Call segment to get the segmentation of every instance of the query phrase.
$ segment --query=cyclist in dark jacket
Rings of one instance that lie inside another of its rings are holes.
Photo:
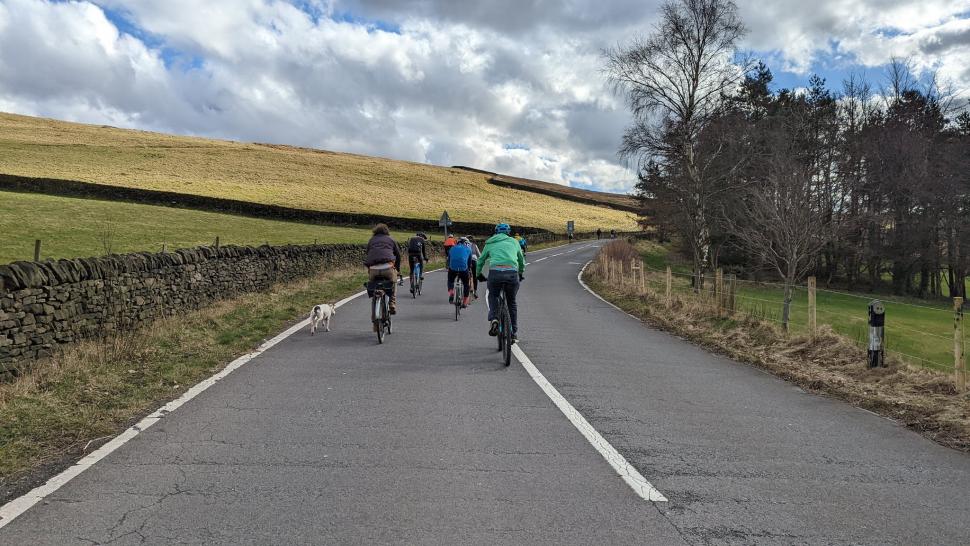
[[[408,257],[409,271],[414,271],[417,265],[421,281],[424,279],[424,267],[428,260],[427,253],[427,248],[428,236],[422,232],[418,232],[415,236],[410,238],[407,245],[408,251]]]
[[[373,235],[367,245],[367,252],[364,264],[368,269],[368,277],[371,284],[378,280],[383,279],[390,281],[391,288],[390,293],[390,314],[396,314],[396,282],[401,263],[401,253],[397,244],[389,234],[389,227],[382,223],[376,225],[373,230]]]

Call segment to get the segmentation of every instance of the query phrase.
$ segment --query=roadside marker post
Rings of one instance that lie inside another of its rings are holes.
[[[868,307],[869,342],[868,353],[868,368],[885,367],[884,354],[885,312],[884,306],[880,300],[873,300]]]
[[[963,305],[964,301],[962,297],[954,297],[954,359],[955,381],[958,392],[966,392],[966,363],[963,352],[963,339],[964,335],[963,314]]]

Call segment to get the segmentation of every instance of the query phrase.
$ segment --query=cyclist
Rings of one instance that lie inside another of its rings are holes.
[[[522,250],[524,255],[527,250],[528,243],[526,238],[524,236],[518,235],[517,239]]]
[[[457,240],[455,239],[454,235],[448,235],[445,240],[443,245],[445,250],[446,258],[447,258],[450,252],[451,248],[457,244]]]
[[[473,252],[471,257],[472,263],[470,270],[471,272],[471,279],[473,287],[472,291],[475,299],[478,299],[478,279],[475,271],[481,252],[473,236],[467,236],[468,244]]]
[[[511,318],[513,342],[517,341],[517,309],[516,296],[520,283],[524,280],[525,260],[521,247],[517,241],[510,236],[511,228],[508,223],[501,223],[496,226],[494,235],[486,241],[477,265],[476,274],[480,280],[487,280],[489,309],[488,315],[490,336],[498,336],[499,323],[497,319],[499,291],[504,292]],[[490,266],[487,279],[482,274],[487,261]]]
[[[456,279],[461,279],[465,287],[465,291],[462,301],[462,308],[466,308],[469,302],[470,276],[470,268],[472,261],[471,257],[472,251],[467,239],[463,237],[457,244],[452,247],[448,257],[448,285],[449,303],[455,303],[455,292],[454,287]]]
[[[401,255],[399,247],[389,234],[389,227],[385,224],[379,223],[372,230],[373,235],[367,245],[367,250],[364,264],[368,269],[368,277],[371,286],[379,279],[385,279],[389,281],[391,286],[390,295],[390,314],[396,314],[396,282],[401,263]]]
[[[409,271],[416,271],[420,279],[424,281],[424,265],[428,262],[427,249],[428,236],[423,232],[419,232],[408,240],[407,246],[408,250],[408,259]]]

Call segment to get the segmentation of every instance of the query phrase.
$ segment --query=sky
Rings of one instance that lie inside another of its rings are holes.
[[[615,155],[623,130],[632,121],[623,104],[604,84],[601,51],[652,30],[659,0],[287,0],[0,0],[0,111],[123,127],[246,141],[282,143],[443,165],[464,165],[596,190],[626,192],[636,177]],[[862,73],[878,87],[890,56],[909,58],[917,72],[935,71],[959,90],[970,91],[970,0],[738,0],[739,11],[749,29],[741,48],[764,60],[775,74],[776,87],[803,88],[811,74],[821,74],[834,89],[850,73]]]

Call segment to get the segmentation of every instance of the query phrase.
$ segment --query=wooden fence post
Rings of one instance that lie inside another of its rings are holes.
[[[42,240],[39,239],[35,240],[34,251],[34,260],[32,261],[38,262],[40,261],[41,247],[41,241]]]
[[[736,292],[736,274],[729,274],[728,301],[728,307],[732,315],[736,310],[736,300],[735,296]]]
[[[816,277],[812,276],[808,278],[808,324],[812,341],[815,341],[817,336],[817,324],[816,301]]]
[[[216,236],[215,241],[215,248],[218,250],[220,246],[220,240],[219,236]]]
[[[645,277],[646,267],[645,263],[641,259],[640,265],[641,277],[640,275],[641,285],[641,293],[646,293],[646,284]]]
[[[707,281],[706,273],[701,273],[700,277],[700,281],[699,285],[701,290],[700,294],[702,303],[707,299],[706,286],[708,284]]]
[[[163,243],[162,246],[161,253],[166,253],[166,243]]]
[[[966,363],[963,353],[963,315],[962,308],[964,299],[961,297],[954,297],[954,360],[955,380],[956,386],[959,392],[965,392],[966,388]]]
[[[714,299],[717,300],[717,318],[721,318],[721,312],[724,308],[724,270],[718,267],[714,279]]]
[[[672,271],[670,266],[667,266],[665,278],[666,282],[666,292],[665,290],[666,304],[667,308],[670,308],[672,305]]]

